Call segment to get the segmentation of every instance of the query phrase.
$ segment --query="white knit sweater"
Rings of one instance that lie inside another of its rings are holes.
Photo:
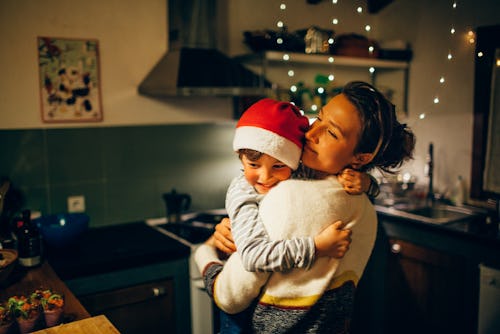
[[[349,279],[357,283],[362,274],[372,250],[376,235],[376,214],[374,209],[366,195],[351,196],[346,193],[334,176],[323,180],[288,180],[282,182],[265,196],[260,206],[260,215],[271,239],[275,240],[306,236],[314,236],[331,223],[340,220],[348,223],[346,227],[353,230],[353,240],[349,250],[342,260],[324,257],[317,259],[309,270],[296,269],[283,273],[253,273],[245,271],[238,255],[234,254],[230,257],[215,281],[213,294],[216,304],[227,313],[237,313],[247,308],[254,299],[258,298],[261,303],[280,307],[309,308],[318,300],[325,291],[339,286]],[[215,250],[211,246],[203,245],[196,250],[195,259],[201,272],[211,262],[219,262]]]

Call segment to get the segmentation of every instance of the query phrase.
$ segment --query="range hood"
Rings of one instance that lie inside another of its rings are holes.
[[[140,84],[138,90],[140,94],[153,97],[194,96],[267,96],[270,92],[271,83],[218,50],[215,46],[217,39],[216,33],[217,11],[216,0],[168,0],[169,18],[169,45],[171,49],[162,57]]]

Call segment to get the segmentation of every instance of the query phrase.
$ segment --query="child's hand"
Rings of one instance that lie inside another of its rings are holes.
[[[349,194],[353,195],[357,195],[368,192],[371,182],[371,180],[368,174],[351,169],[346,168],[337,176],[338,180],[343,186],[345,191]]]
[[[352,230],[348,229],[344,230],[342,229],[344,225],[341,221],[337,221],[326,228],[314,237],[314,241],[316,250],[316,257],[327,256],[333,257],[339,259],[343,257],[348,250],[351,242],[351,238]]]
[[[213,235],[213,243],[217,249],[227,254],[231,254],[236,251],[236,247],[233,240],[231,230],[231,224],[229,218],[223,218],[220,223],[216,225],[214,234]]]

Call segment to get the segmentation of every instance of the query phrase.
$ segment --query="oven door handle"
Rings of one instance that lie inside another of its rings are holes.
[[[152,288],[152,292],[154,297],[159,297],[163,296],[167,294],[167,290],[166,288],[162,286],[157,286],[159,287],[154,287]]]

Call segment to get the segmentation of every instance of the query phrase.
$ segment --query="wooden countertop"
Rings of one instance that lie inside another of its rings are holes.
[[[16,268],[12,274],[12,279],[9,286],[8,284],[5,288],[0,289],[0,301],[6,301],[10,296],[23,294],[26,295],[41,287],[50,288],[63,294],[65,298],[65,302],[63,318],[63,322],[70,322],[87,318],[90,318],[90,315],[75,296],[69,289],[64,282],[61,280],[46,261],[37,267],[28,269],[20,267]]]
[[[103,315],[98,316],[81,320],[66,324],[60,325],[34,332],[33,334],[87,334],[91,333],[98,334],[119,334],[119,332],[108,319]]]

